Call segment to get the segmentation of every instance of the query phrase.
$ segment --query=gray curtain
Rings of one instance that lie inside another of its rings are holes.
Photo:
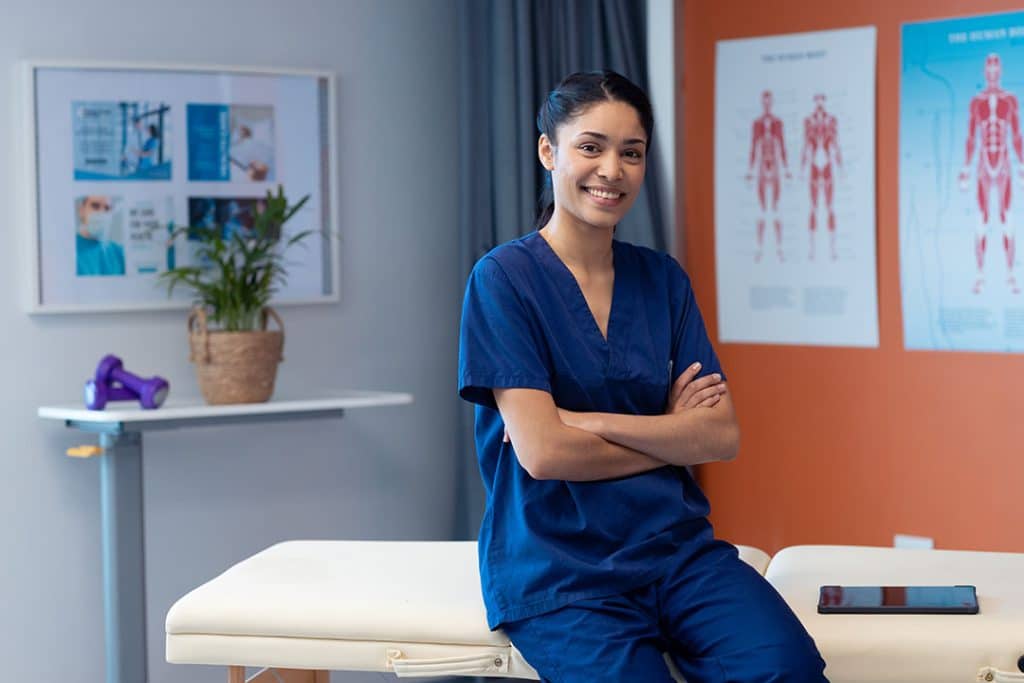
[[[641,0],[457,0],[460,53],[460,174],[459,178],[461,263],[465,280],[475,262],[493,247],[532,231],[544,175],[536,154],[537,133],[535,119],[539,105],[550,90],[571,72],[604,69],[616,70],[647,90],[646,35],[646,3]],[[485,501],[475,456],[472,407],[464,406],[462,416],[454,538],[476,539]],[[658,192],[656,148],[650,147],[645,188],[616,233],[617,238],[664,251],[667,240]],[[668,120],[657,125],[672,126]]]

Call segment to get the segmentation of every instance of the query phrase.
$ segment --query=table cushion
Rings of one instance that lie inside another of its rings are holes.
[[[1020,675],[1016,663],[1024,653],[1024,554],[942,550],[920,550],[849,546],[796,546],[783,549],[772,558],[765,575],[791,606],[815,640],[828,665],[825,673],[832,683],[893,682],[964,683],[976,680],[980,670],[988,666]],[[931,585],[974,584],[977,588],[980,612],[976,615],[821,615],[817,613],[818,587],[831,584],[848,585]]]
[[[538,679],[535,672],[518,653],[502,631],[488,631],[480,587],[476,542],[304,541],[289,541],[269,548],[245,560],[180,599],[168,612],[166,623],[166,657],[172,663],[219,664],[346,670],[452,673]],[[740,547],[741,556],[762,572],[768,556],[757,549]]]
[[[303,541],[289,541],[269,548],[245,560],[180,599],[168,612],[166,623],[168,662],[375,671],[393,670],[394,660],[469,658],[476,668],[491,669],[493,675],[537,678],[503,633],[488,631],[480,589],[475,542]]]

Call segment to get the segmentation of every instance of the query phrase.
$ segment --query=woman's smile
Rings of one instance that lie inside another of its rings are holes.
[[[614,208],[619,206],[622,202],[626,195],[625,193],[617,190],[605,188],[597,186],[583,186],[583,191],[588,194],[594,203],[600,207]]]

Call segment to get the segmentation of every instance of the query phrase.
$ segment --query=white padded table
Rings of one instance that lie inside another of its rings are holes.
[[[169,610],[166,621],[166,657],[168,662],[318,670],[393,671],[401,676],[468,675],[537,679],[537,675],[501,631],[489,631],[481,595],[475,542],[303,541],[292,541],[275,545],[247,559],[183,597]],[[762,550],[740,547],[741,556],[761,572],[769,559]]]
[[[241,681],[240,665],[322,672],[308,679],[265,677],[259,681],[288,680],[326,681],[328,670],[392,671],[401,676],[470,675],[536,679],[537,675],[501,632],[488,631],[480,591],[474,542],[294,541],[276,545],[242,562],[179,600],[167,614],[167,658],[170,662],[235,666],[232,681]],[[800,546],[783,549],[773,559],[757,549],[740,546],[741,557],[761,572],[767,565],[766,577],[784,597],[813,636],[827,663],[826,675],[832,683],[966,683],[970,681],[1021,682],[1024,651],[1024,553],[912,550],[843,546]],[[939,585],[976,584],[980,608],[979,615],[817,615],[817,588],[824,584],[867,585]]]
[[[795,546],[781,550],[772,558],[765,575],[791,606],[815,640],[827,664],[826,675],[832,683],[894,682],[907,683],[968,683],[972,681],[1024,681],[1017,662],[1024,654],[1024,553],[1001,553],[844,546]],[[934,585],[971,584],[976,585],[980,612],[976,615],[821,615],[817,613],[818,587],[831,584],[850,585]]]

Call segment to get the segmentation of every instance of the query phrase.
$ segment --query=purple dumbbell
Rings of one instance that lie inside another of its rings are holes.
[[[162,405],[169,391],[169,383],[161,377],[142,378],[123,369],[122,360],[114,355],[107,355],[102,358],[96,369],[95,378],[87,381],[85,387],[85,406],[91,410],[103,410],[108,401],[129,400],[139,400],[143,409],[154,409]]]

